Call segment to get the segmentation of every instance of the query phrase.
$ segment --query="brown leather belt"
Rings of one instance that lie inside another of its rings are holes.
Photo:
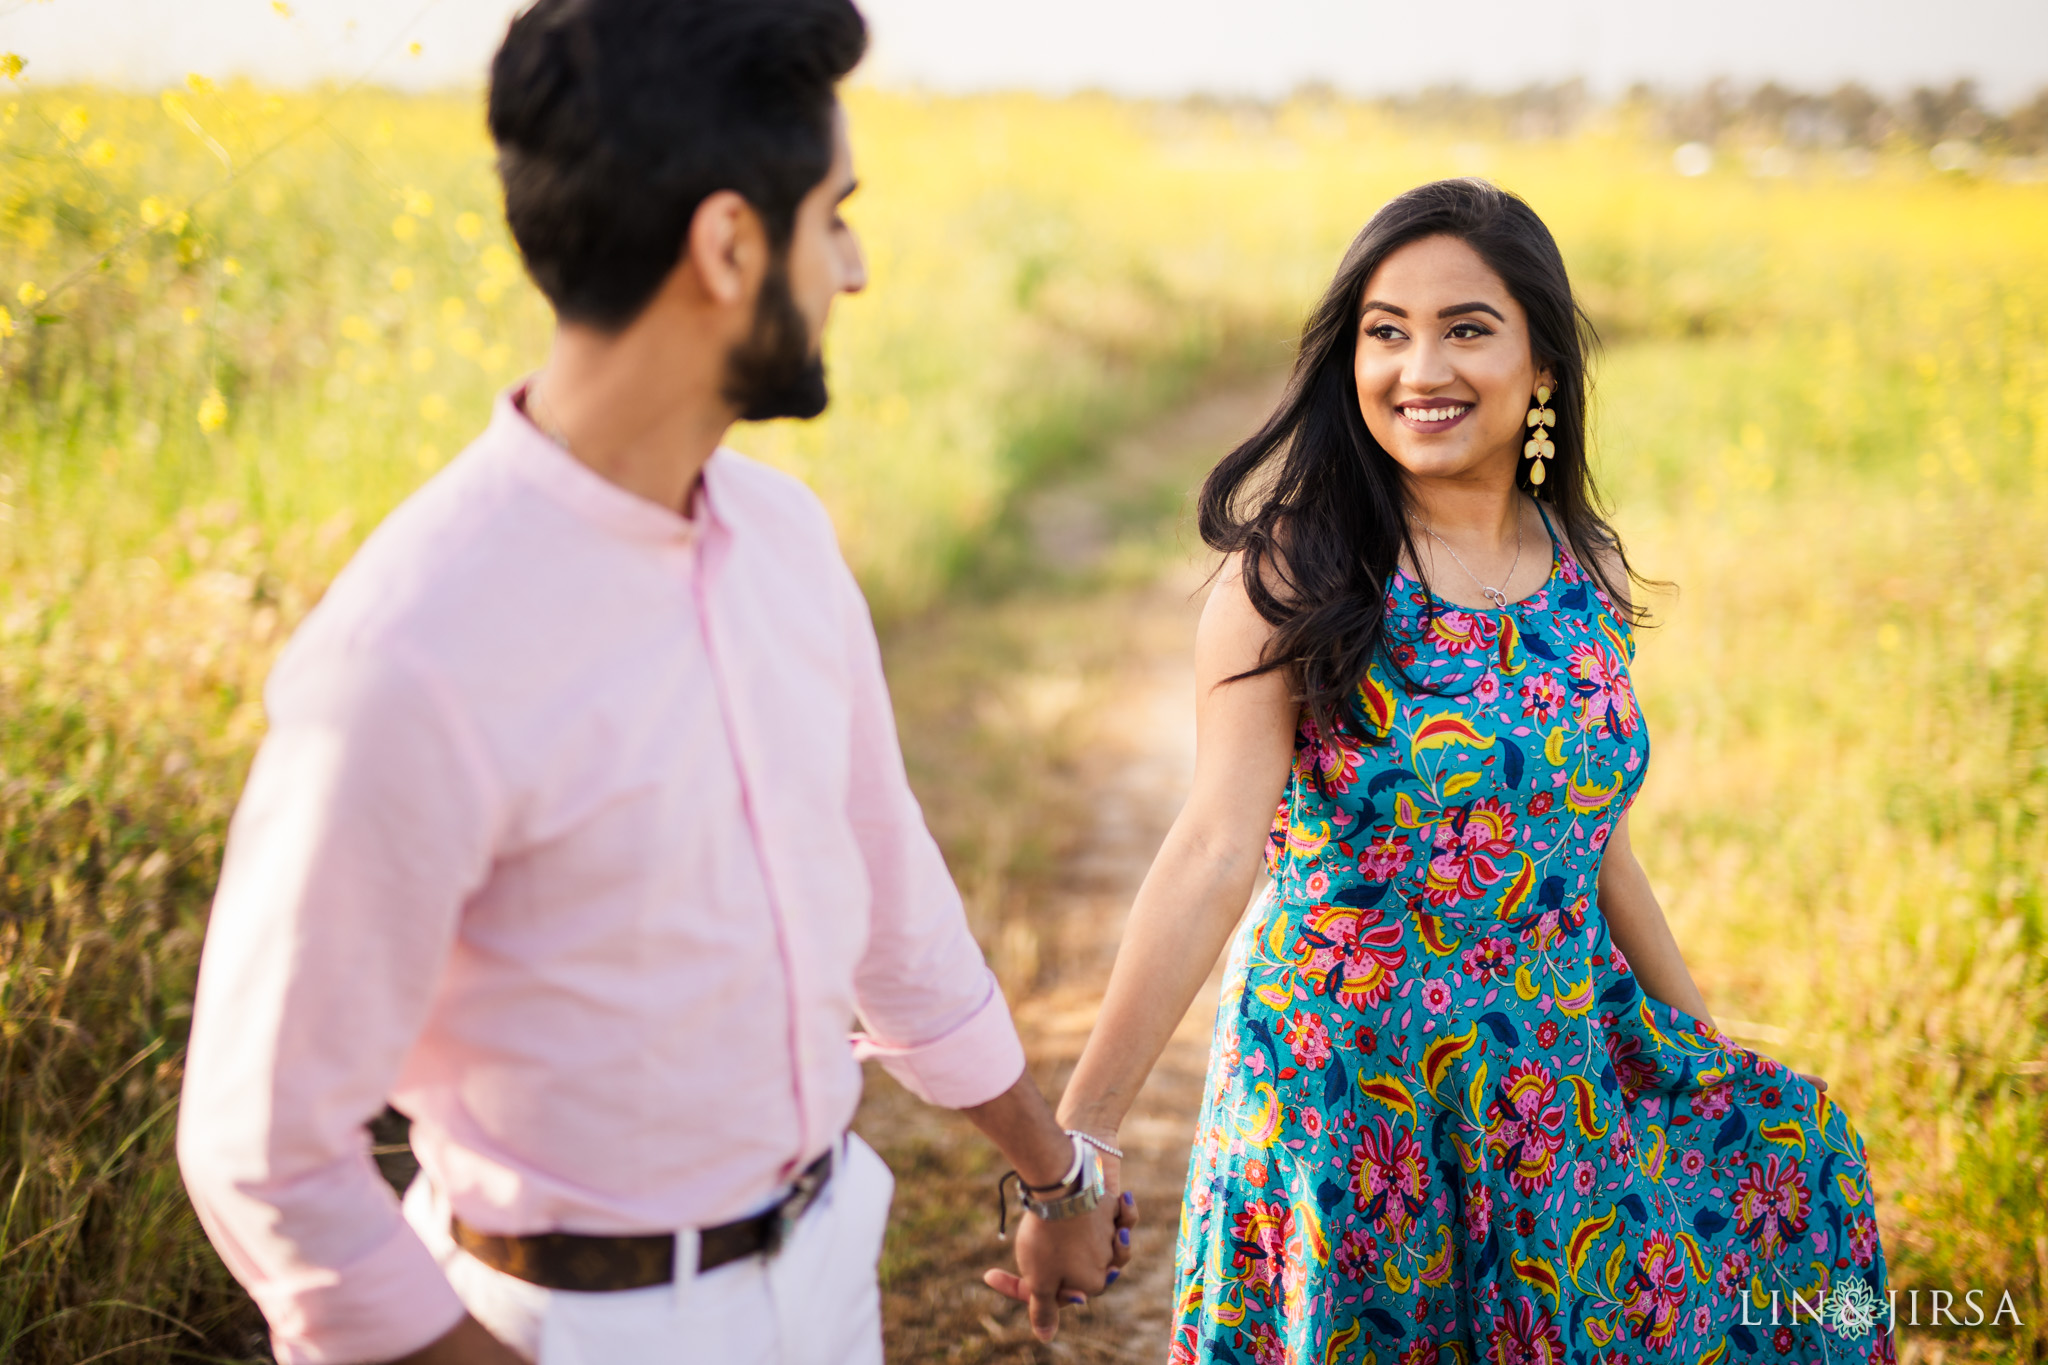
[[[454,1241],[477,1260],[505,1274],[545,1288],[581,1292],[615,1292],[673,1283],[677,1234],[611,1236],[559,1233],[507,1236],[482,1233],[451,1216],[451,1231]],[[754,1254],[774,1255],[833,1175],[834,1149],[830,1149],[798,1174],[788,1196],[759,1214],[700,1231],[699,1235],[698,1274]]]

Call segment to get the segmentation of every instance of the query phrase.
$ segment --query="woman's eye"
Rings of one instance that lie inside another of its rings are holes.
[[[1490,330],[1482,325],[1472,322],[1460,322],[1450,329],[1449,336],[1458,339],[1468,339],[1484,336],[1491,334]]]
[[[1389,323],[1381,323],[1368,329],[1366,334],[1376,340],[1387,341],[1399,339],[1402,335],[1399,330]]]

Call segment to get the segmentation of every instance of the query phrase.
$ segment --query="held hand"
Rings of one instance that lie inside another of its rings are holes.
[[[1022,1215],[1017,1236],[1017,1274],[995,1268],[985,1272],[984,1282],[1007,1297],[1029,1304],[1032,1329],[1038,1340],[1051,1342],[1057,1333],[1061,1306],[1084,1306],[1091,1295],[1102,1292],[1120,1273],[1131,1257],[1131,1234],[1139,1219],[1135,1198],[1119,1189],[1119,1163],[1106,1155],[1103,1161],[1106,1190],[1102,1202],[1091,1213],[1050,1223],[1028,1214]]]
[[[1828,1085],[1825,1079],[1815,1074],[1795,1071],[1794,1074],[1809,1082],[1819,1091],[1823,1093],[1827,1092]]]

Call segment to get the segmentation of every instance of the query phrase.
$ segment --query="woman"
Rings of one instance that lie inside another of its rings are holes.
[[[1109,1139],[1234,927],[1208,1081],[1182,1215],[1175,1362],[1241,1362],[1891,1361],[1885,1283],[1862,1142],[1820,1084],[1728,1041],[1714,1026],[1631,846],[1627,811],[1645,776],[1648,747],[1631,684],[1634,573],[1596,505],[1585,444],[1587,329],[1552,237],[1524,202],[1480,181],[1427,184],[1386,205],[1361,232],[1305,330],[1291,386],[1274,417],[1212,472],[1200,498],[1203,537],[1228,556],[1197,632],[1198,758],[1194,789],[1137,896],[1100,1019],[1062,1104],[1066,1125]],[[1263,839],[1271,885],[1239,925]]]

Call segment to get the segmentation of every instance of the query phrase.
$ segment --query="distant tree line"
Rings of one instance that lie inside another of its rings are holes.
[[[1456,86],[1441,86],[1371,101],[1399,117],[1436,126],[1462,126],[1478,133],[1536,138],[1569,135],[1598,114],[1612,110],[1640,121],[1648,130],[1677,142],[1733,142],[1810,149],[1839,148],[1931,147],[1946,141],[1966,141],[1991,154],[2022,156],[2048,155],[2048,87],[2018,106],[2001,111],[1988,108],[1974,82],[1963,79],[1944,87],[1923,86],[1891,99],[1853,82],[1824,93],[1796,90],[1771,81],[1749,87],[1721,80],[1684,92],[1638,84],[1613,104],[1597,100],[1580,79],[1552,84],[1536,84],[1508,93],[1484,93]],[[1310,85],[1297,91],[1295,98],[1312,102],[1339,98],[1329,87]]]

